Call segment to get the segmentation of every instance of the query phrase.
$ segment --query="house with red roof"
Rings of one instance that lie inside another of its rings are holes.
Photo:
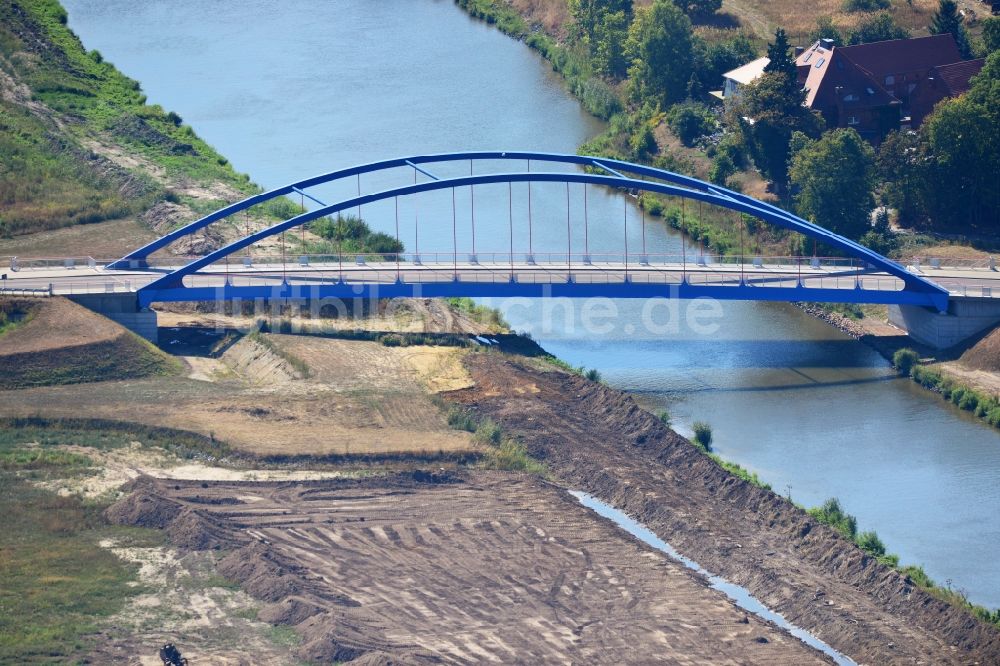
[[[952,34],[947,34],[838,47],[830,40],[819,40],[809,48],[797,50],[795,59],[799,81],[806,93],[805,105],[821,113],[829,127],[852,127],[872,143],[879,143],[891,130],[916,128],[941,100],[959,95],[968,90],[970,79],[982,70],[984,59],[963,61]],[[741,74],[741,86],[750,83],[741,68],[733,72]],[[753,69],[764,72],[762,66]]]

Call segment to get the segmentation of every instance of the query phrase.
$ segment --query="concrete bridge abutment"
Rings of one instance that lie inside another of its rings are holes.
[[[140,308],[135,293],[110,293],[108,294],[82,294],[66,296],[71,300],[114,321],[138,335],[155,344],[158,340],[157,323],[157,313],[149,308]]]
[[[947,349],[1000,324],[1000,299],[953,297],[949,301],[948,313],[941,313],[931,308],[907,305],[889,305],[888,312],[889,322],[907,332],[909,336],[919,343],[938,349]]]

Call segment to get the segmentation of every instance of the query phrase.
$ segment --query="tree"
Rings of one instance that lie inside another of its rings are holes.
[[[828,16],[822,16],[817,18],[816,27],[809,35],[809,39],[811,43],[824,39],[833,39],[834,45],[839,46],[843,44],[844,38],[841,32],[833,23],[832,17]]]
[[[694,73],[702,89],[718,87],[724,73],[743,65],[757,57],[757,52],[754,45],[746,34],[741,33],[729,39],[710,43],[697,36],[693,37],[694,59]]]
[[[846,0],[843,4],[843,10],[850,12],[871,12],[891,8],[890,0]]]
[[[784,75],[793,85],[797,78],[797,71],[794,59],[790,56],[790,46],[785,32],[782,28],[778,28],[775,33],[775,41],[768,45],[767,55],[769,62],[764,71]]]
[[[626,39],[632,8],[632,0],[569,0],[569,7],[578,40],[585,46],[597,71],[603,74],[618,76],[624,75],[627,65],[624,55],[624,43]]]
[[[872,194],[875,172],[875,157],[873,148],[852,128],[833,130],[824,134],[819,140],[812,141],[793,155],[789,173],[792,182],[799,190],[795,198],[799,212],[824,228],[853,239],[858,239],[870,228],[869,215],[875,203]]]
[[[685,146],[693,146],[698,139],[712,132],[716,126],[716,119],[704,104],[689,101],[673,106],[667,114],[667,121],[671,129]]]
[[[894,131],[889,134],[879,146],[876,164],[878,177],[882,184],[882,198],[884,203],[896,209],[899,215],[899,222],[904,225],[911,226],[918,222],[922,214],[920,199],[923,178],[922,171],[926,156],[925,145],[915,131]]]
[[[631,65],[629,71],[632,93],[636,98],[653,100],[665,108],[684,97],[693,66],[693,51],[691,25],[690,19],[675,5],[668,0],[655,0],[650,6],[638,9],[629,31],[626,50]]]
[[[971,48],[966,30],[963,24],[963,19],[959,12],[956,0],[940,0],[939,7],[932,19],[932,23],[929,27],[930,32],[935,35],[948,33],[952,34],[963,58],[971,58]]]
[[[603,22],[599,25],[594,35],[594,40],[591,44],[591,58],[595,69],[599,73],[620,78],[626,74],[628,64],[625,54],[624,46],[627,38],[630,16],[620,10],[606,15]]]
[[[808,137],[818,137],[824,125],[822,117],[803,106],[806,93],[797,86],[790,86],[787,76],[774,72],[768,72],[744,88],[740,103],[735,110],[746,143],[747,151],[760,171],[774,183],[779,192],[784,192],[787,187],[789,148],[793,133],[801,132]]]
[[[707,17],[719,10],[722,6],[722,0],[674,0],[674,3],[691,18],[702,18]]]
[[[985,18],[981,23],[982,29],[982,34],[983,46],[987,55],[996,51],[1000,50],[1000,16]]]
[[[909,38],[910,34],[906,29],[897,25],[889,12],[878,12],[871,14],[865,15],[859,22],[855,29],[850,33],[849,44],[854,45],[874,42]]]

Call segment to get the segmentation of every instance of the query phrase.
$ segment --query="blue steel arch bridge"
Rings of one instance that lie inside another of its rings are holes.
[[[178,301],[314,301],[325,299],[416,297],[552,297],[667,298],[888,304],[890,321],[932,346],[949,346],[1000,321],[1000,276],[994,265],[944,269],[939,262],[900,264],[776,206],[721,186],[653,167],[599,157],[520,151],[482,151],[411,156],[359,165],[311,177],[231,203],[115,260],[99,261],[89,257],[38,260],[10,257],[10,271],[1,273],[0,294],[65,294],[131,327],[154,303]],[[647,254],[645,212],[631,209],[627,195],[654,192],[679,202],[683,212],[688,202],[718,207],[802,235],[835,252],[838,257],[765,257],[745,253],[741,242],[739,254],[715,258],[681,243],[679,255]],[[320,219],[357,211],[359,217],[380,206],[395,211],[395,237],[400,239],[400,202],[450,194],[450,211],[439,210],[422,224],[431,225],[437,245],[432,252],[402,251],[382,255],[346,253],[341,245],[322,257],[286,252],[285,235]],[[165,252],[169,246],[225,220],[246,232],[202,256],[182,260]],[[296,208],[287,219],[254,230],[239,223],[239,214],[288,196],[311,200],[312,209]],[[590,234],[587,200],[596,188],[606,197],[622,196],[622,226],[604,224],[603,234]],[[485,198],[494,218],[489,230],[494,247],[502,235],[504,252],[476,253],[476,189],[493,191]],[[552,206],[552,197],[533,223],[531,191],[540,184],[565,188],[565,221]],[[471,195],[471,248],[466,230],[460,245],[455,192],[467,189]],[[590,236],[609,239],[609,228],[622,235],[618,247],[594,247]],[[582,200],[583,220],[570,221],[571,188]],[[513,206],[515,186],[527,191],[527,214]],[[546,252],[537,252],[532,242],[532,225],[546,236]],[[553,231],[563,227],[565,250],[551,252]],[[138,325],[156,337],[155,313],[150,320]],[[634,243],[636,226],[642,226],[641,245]],[[328,200],[324,193],[333,185],[338,193]],[[497,213],[506,220],[497,227]]]
[[[355,166],[298,181],[233,203],[181,227],[109,264],[103,268],[129,275],[140,306],[169,301],[341,298],[414,296],[433,297],[549,296],[630,298],[662,296],[748,300],[877,303],[922,306],[946,312],[950,295],[944,287],[869,249],[773,205],[717,185],[652,167],[604,158],[539,152],[487,151],[412,156]],[[584,238],[575,237],[566,217],[566,252],[538,254],[515,233],[511,188],[518,183],[529,184],[529,237],[531,220],[530,184],[560,183],[568,185],[583,184],[585,209],[588,186],[602,186],[630,193],[651,192],[728,209],[803,235],[843,255],[833,262],[809,257],[789,257],[775,261],[762,257],[711,258],[698,251],[674,257],[653,257],[628,245],[628,207],[623,208],[625,235],[622,248],[591,248],[585,227]],[[452,248],[436,248],[433,253],[401,252],[382,256],[337,254],[320,259],[303,256],[283,256],[277,261],[261,262],[244,253],[255,244],[284,234],[321,218],[351,212],[379,202],[394,202],[436,191],[452,192],[452,218],[437,223],[451,226]],[[308,198],[315,207],[237,239],[177,267],[152,266],[151,256],[169,245],[260,204],[288,195]],[[454,191],[491,185],[507,185],[510,224],[508,252],[483,255],[457,245]],[[357,184],[354,194],[331,202],[320,200],[315,187],[338,182]],[[361,181],[377,175],[384,182],[386,174],[398,174],[400,183],[365,193]],[[436,175],[438,169],[453,163],[468,163],[469,174],[449,177]]]

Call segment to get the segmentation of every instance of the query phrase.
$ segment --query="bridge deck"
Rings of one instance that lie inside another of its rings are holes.
[[[474,262],[450,262],[378,261],[349,260],[302,264],[296,262],[216,266],[183,279],[184,290],[192,300],[213,300],[211,290],[231,289],[234,296],[261,297],[262,290],[291,289],[324,296],[349,296],[348,287],[357,295],[374,296],[373,289],[392,297],[400,286],[434,296],[444,288],[448,295],[534,295],[528,287],[558,287],[559,295],[647,296],[672,286],[686,288],[681,297],[701,295],[750,300],[809,300],[835,300],[838,291],[843,300],[857,302],[902,302],[903,280],[883,272],[862,270],[838,263],[811,265],[809,259],[779,263],[647,263],[638,255],[634,260],[585,263],[508,261]],[[135,271],[106,270],[102,265],[71,267],[31,267],[7,273],[1,289],[23,293],[38,290],[59,294],[106,293],[136,291],[175,268],[170,265]],[[935,281],[955,295],[977,298],[1000,298],[1000,273],[989,269],[940,267],[923,269],[920,274]],[[182,290],[175,289],[151,300],[180,300]],[[636,293],[624,293],[627,287]]]

